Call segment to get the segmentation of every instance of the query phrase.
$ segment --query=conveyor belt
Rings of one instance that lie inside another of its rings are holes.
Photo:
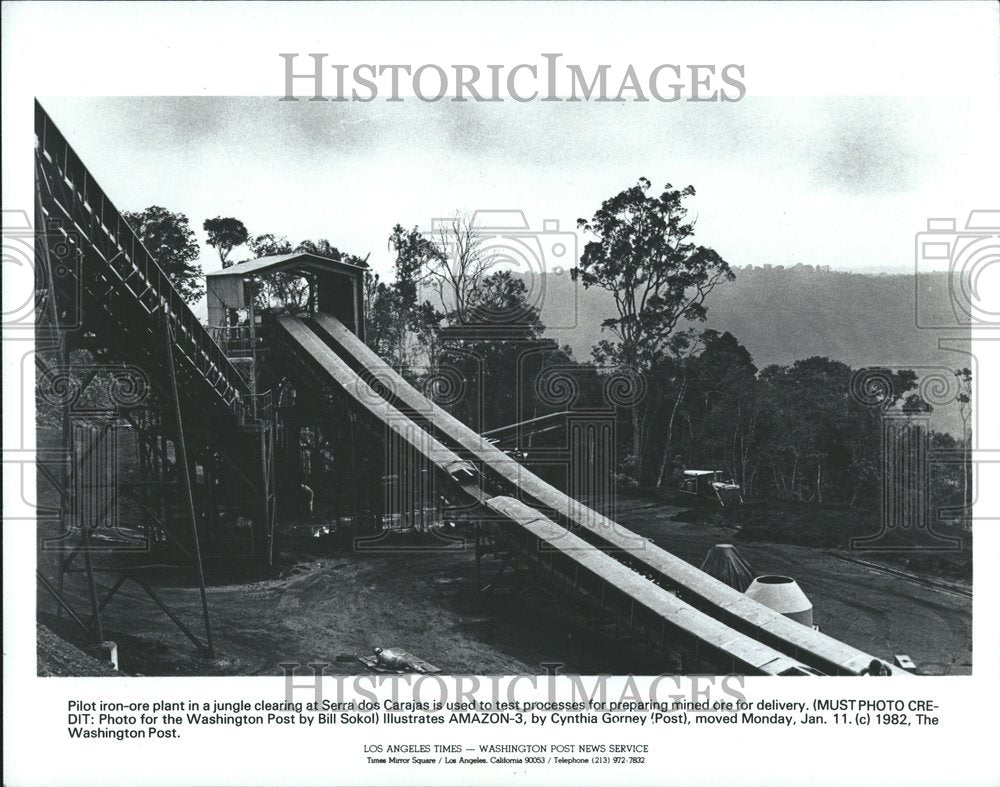
[[[514,524],[530,536],[527,546],[532,555],[579,593],[602,606],[606,611],[618,613],[633,630],[641,631],[665,650],[672,644],[685,646],[696,664],[706,662],[726,671],[746,675],[808,675],[816,673],[786,655],[743,634],[693,607],[607,554],[597,549],[530,507],[510,497],[498,496],[487,501],[485,507]]]
[[[249,389],[240,374],[206,330],[44,110],[35,101],[36,171],[40,230],[46,247],[80,251],[52,261],[55,271],[51,281],[45,281],[68,326],[78,328],[77,335],[94,335],[93,348],[103,359],[134,365],[166,387],[162,358],[163,320],[170,328],[183,395],[188,403],[199,403],[186,408],[189,415],[210,414],[213,419],[244,416],[243,408]]]
[[[646,639],[666,650],[676,646],[691,654],[696,665],[710,664],[720,670],[754,675],[813,675],[808,666],[762,644],[703,613],[609,555],[597,549],[523,503],[509,497],[488,498],[480,488],[474,467],[418,426],[378,394],[299,318],[282,314],[276,321],[298,351],[302,353],[354,402],[409,443],[501,523],[520,531],[513,538],[525,555],[559,581],[608,612],[614,613],[625,627],[641,632]],[[560,566],[552,557],[561,555]]]
[[[499,482],[504,491],[541,510],[554,512],[564,525],[582,528],[590,540],[605,548],[617,551],[663,586],[677,591],[696,608],[763,643],[828,674],[859,674],[874,659],[871,655],[796,622],[764,606],[568,496],[538,477],[417,391],[333,316],[321,313],[314,316],[315,328],[353,368],[374,383],[384,397],[456,452],[479,462],[488,479]],[[892,674],[907,674],[897,668]]]
[[[297,317],[282,314],[276,321],[301,350],[331,378],[354,402],[392,430],[412,447],[428,458],[438,469],[457,482],[467,486],[477,475],[474,467],[425,432],[408,427],[412,422],[380,396],[356,374],[312,331]],[[476,486],[470,486],[468,492],[474,490]]]

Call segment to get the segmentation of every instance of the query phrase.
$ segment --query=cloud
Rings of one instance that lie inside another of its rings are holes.
[[[932,176],[935,163],[934,129],[925,120],[933,109],[928,102],[920,103],[903,100],[885,101],[864,101],[844,98],[833,101],[824,108],[824,125],[817,132],[812,156],[812,176],[823,185],[845,193],[864,194],[890,194],[916,190]]]
[[[734,264],[795,261],[856,267],[909,264],[912,235],[925,218],[969,197],[969,167],[989,155],[987,128],[971,103],[876,97],[749,98],[733,104],[591,103],[432,103],[280,102],[273,98],[143,97],[42,100],[86,163],[121,209],[138,209],[154,203],[187,213],[196,227],[210,215],[238,215],[256,232],[274,232],[294,239],[327,237],[338,247],[362,254],[371,251],[374,266],[387,268],[386,237],[393,224],[422,225],[434,217],[483,208],[525,209],[530,222],[556,217],[570,227],[578,217],[591,215],[601,201],[646,175],[659,189],[665,182],[696,187],[695,213],[699,218],[699,240],[726,252]],[[832,225],[852,228],[829,240]]]

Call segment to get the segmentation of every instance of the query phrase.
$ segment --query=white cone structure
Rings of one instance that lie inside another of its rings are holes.
[[[756,578],[745,592],[747,596],[797,622],[810,627],[813,625],[813,606],[796,582],[791,577],[776,575],[765,575]]]

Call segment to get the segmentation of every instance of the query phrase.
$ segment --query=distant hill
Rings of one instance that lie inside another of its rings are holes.
[[[938,347],[942,337],[956,337],[961,348],[969,329],[930,330],[917,327],[915,284],[919,284],[920,312],[931,317],[930,325],[955,324],[946,273],[921,274],[916,281],[913,274],[863,274],[799,266],[791,267],[747,268],[736,270],[736,281],[719,285],[706,301],[708,316],[704,327],[731,332],[747,347],[759,369],[771,364],[786,364],[812,356],[825,356],[856,367],[880,366],[913,368],[921,378],[938,373],[948,377],[950,369],[972,365],[966,354]],[[592,346],[610,334],[601,331],[601,321],[615,313],[611,295],[595,288],[584,290],[565,274],[544,276],[541,317],[549,328],[546,335],[571,347],[579,360],[589,359]],[[938,405],[932,418],[933,427],[957,435],[962,433],[956,405]]]
[[[826,356],[856,366],[943,366],[947,368],[969,365],[960,353],[938,349],[938,339],[944,335],[960,337],[969,333],[958,328],[947,331],[917,328],[915,316],[915,282],[913,274],[863,274],[799,266],[788,268],[778,266],[769,268],[753,267],[736,270],[736,281],[719,285],[707,299],[708,317],[704,327],[733,333],[750,351],[758,367],[788,363],[814,355]],[[611,295],[594,287],[586,291],[566,274],[544,276],[541,316],[551,337],[571,346],[579,359],[589,358],[592,345],[610,334],[601,331],[602,320],[615,314]],[[953,320],[945,273],[920,275],[921,309],[932,314],[938,324]]]
[[[719,285],[707,299],[708,317],[705,327],[731,332],[749,349],[759,369],[771,364],[785,364],[814,355],[827,356],[857,367],[873,365],[961,367],[969,364],[961,353],[938,349],[938,339],[945,335],[961,337],[963,332],[959,327],[948,331],[917,329],[915,318],[915,281],[912,273],[873,274],[826,270],[800,265],[792,267],[755,267],[736,269],[736,281]],[[601,331],[601,322],[615,312],[611,295],[597,288],[583,289],[565,272],[542,274],[529,284],[534,304],[541,304],[541,318],[548,327],[547,336],[571,347],[579,360],[589,359],[592,346],[610,335]],[[922,311],[932,313],[936,325],[954,323],[945,273],[932,273],[919,276]],[[204,298],[194,306],[195,315],[205,320]],[[425,295],[436,303],[436,297],[429,292]]]
[[[879,365],[912,368],[920,375],[972,365],[967,355],[937,346],[942,337],[968,337],[968,329],[930,330],[916,327],[917,284],[921,313],[930,316],[932,325],[956,324],[945,272],[922,274],[916,279],[912,273],[857,273],[798,266],[747,267],[736,270],[736,281],[719,285],[707,299],[708,317],[705,327],[732,332],[751,353],[759,369],[771,364],[786,364],[812,356],[825,356],[858,367]],[[533,303],[541,305],[541,318],[548,328],[546,335],[572,348],[577,360],[589,360],[592,346],[610,334],[601,331],[601,322],[615,312],[611,295],[597,288],[583,289],[565,272],[543,274],[528,283]],[[958,434],[957,417],[939,406],[934,426]],[[204,300],[195,307],[196,313],[204,320]]]

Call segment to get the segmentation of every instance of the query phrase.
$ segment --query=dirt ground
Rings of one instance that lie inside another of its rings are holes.
[[[615,520],[692,564],[699,566],[712,544],[733,542],[757,575],[774,573],[794,577],[814,605],[814,622],[827,634],[891,661],[894,654],[908,654],[926,674],[970,674],[972,664],[972,602],[969,584],[905,575],[889,564],[883,570],[866,557],[867,566],[855,562],[855,556],[842,549],[810,547],[792,544],[742,540],[737,529],[716,524],[718,518],[696,519],[687,510],[655,501],[636,498],[621,502]]]
[[[554,664],[567,673],[657,673],[662,667],[641,648],[616,643],[610,631],[592,626],[586,610],[537,586],[531,574],[505,572],[489,592],[478,592],[473,547],[426,538],[353,553],[341,551],[287,554],[279,577],[255,581],[217,581],[209,588],[208,598],[217,658],[207,662],[137,586],[127,582],[104,612],[105,638],[118,642],[121,668],[127,673],[145,675],[282,674],[281,663],[329,663],[328,674],[362,672],[362,665],[336,658],[370,653],[375,646],[402,648],[450,673],[481,674],[541,673]],[[785,573],[794,576],[815,605],[815,620],[826,633],[890,660],[895,653],[909,654],[922,670],[934,674],[967,674],[971,669],[971,598],[958,591],[935,587],[849,561],[835,551],[772,543],[745,544],[735,541],[756,573]],[[698,566],[711,544],[734,541],[733,529],[703,522],[677,521],[680,508],[636,497],[621,502],[616,517],[624,525]],[[175,582],[158,585],[158,591],[188,625],[202,633],[198,589]],[[40,596],[40,620],[68,638],[76,637],[71,627],[54,616],[50,599]],[[489,584],[500,565],[496,558],[485,558],[478,586]],[[70,587],[76,609],[87,609],[86,590],[77,577]]]
[[[106,609],[103,619],[106,639],[118,641],[121,668],[128,673],[149,675],[222,674],[265,675],[282,674],[281,663],[329,663],[328,674],[352,674],[366,670],[359,664],[335,659],[353,654],[370,655],[375,646],[402,648],[452,674],[542,674],[551,664],[568,673],[658,672],[658,666],[641,648],[617,646],[605,630],[590,626],[587,611],[538,587],[531,573],[505,571],[490,592],[477,592],[474,551],[471,545],[442,546],[427,550],[389,549],[318,556],[300,555],[280,578],[208,587],[210,617],[218,658],[207,663],[193,646],[149,600],[138,586],[126,583]],[[202,634],[199,596],[195,587],[161,586],[156,590],[198,634]],[[489,583],[501,565],[496,558],[483,558],[481,585]],[[78,579],[72,588],[76,609],[86,609],[85,586]],[[46,615],[43,622],[71,638],[76,632]],[[40,597],[44,609],[53,606]]]

